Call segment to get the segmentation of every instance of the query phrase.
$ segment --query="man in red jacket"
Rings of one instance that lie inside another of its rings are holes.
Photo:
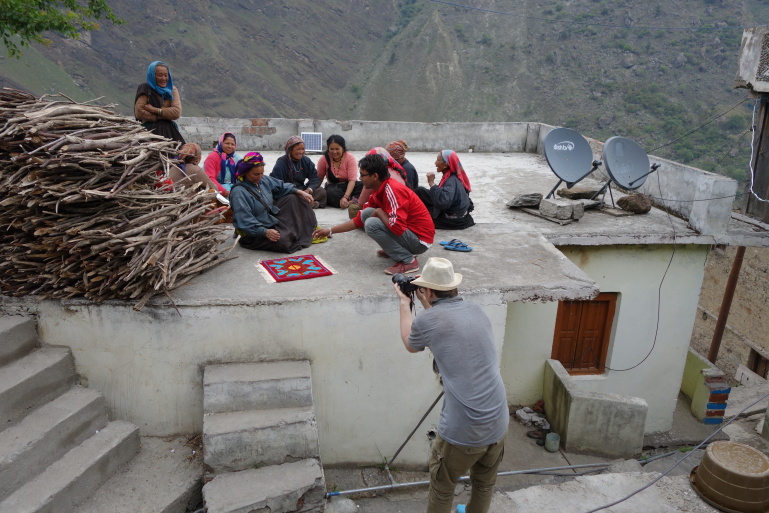
[[[390,178],[387,166],[383,158],[377,154],[364,156],[359,162],[360,178],[366,188],[373,190],[372,194],[354,219],[333,227],[316,229],[313,238],[331,237],[333,233],[341,233],[361,228],[383,248],[377,251],[377,255],[391,258],[396,263],[384,270],[385,274],[408,273],[418,272],[419,265],[416,255],[424,253],[432,244],[434,240],[435,228],[430,214],[418,196],[406,186]]]

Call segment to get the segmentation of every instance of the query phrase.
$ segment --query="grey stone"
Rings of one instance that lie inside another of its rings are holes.
[[[86,500],[90,495],[138,452],[140,443],[137,427],[127,422],[116,421],[111,423],[45,469],[46,470],[17,490],[0,503],[0,513],[18,513],[22,512],[55,513],[74,510],[75,506]]]
[[[269,409],[295,407],[310,407],[312,403],[312,392],[310,366],[308,361],[281,361],[265,363],[237,363],[206,366],[204,373],[204,413],[211,413],[257,409]]]
[[[610,473],[619,473],[642,472],[643,468],[637,460],[633,459],[619,459],[612,462],[605,472]]]
[[[297,511],[304,513],[321,512],[325,505],[325,491],[323,487],[323,472],[317,460],[309,459],[296,462],[224,474],[216,477],[203,487],[203,493],[209,513],[248,513],[256,511],[268,511],[272,513],[285,513]]]
[[[515,195],[506,205],[511,208],[530,207],[537,208],[542,200],[543,196],[541,193],[533,193],[529,194]]]
[[[572,212],[572,218],[576,220],[580,219],[584,216],[585,206],[584,202],[581,200],[572,202],[573,211]]]
[[[256,410],[237,412],[208,414],[204,416],[203,441],[205,449],[205,461],[216,473],[243,470],[257,466],[281,464],[287,461],[319,457],[319,451],[314,413],[311,409],[301,408],[288,408],[273,410]]]
[[[582,199],[591,199],[600,189],[600,187],[593,187],[575,186],[569,189],[565,188],[557,190],[556,193],[560,198],[575,200]]]
[[[573,211],[573,204],[569,201],[554,199],[543,199],[540,205],[540,213],[544,216],[562,220],[572,219]]]
[[[358,513],[358,507],[355,502],[349,499],[337,496],[329,499],[326,504],[325,513]]]

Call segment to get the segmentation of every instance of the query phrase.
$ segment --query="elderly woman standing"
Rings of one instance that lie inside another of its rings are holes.
[[[224,133],[220,138],[218,144],[207,157],[204,165],[205,171],[208,176],[216,185],[217,191],[225,197],[229,197],[229,193],[231,188],[235,182],[235,166],[238,158],[235,152],[237,146],[235,135],[231,133]]]
[[[418,188],[418,173],[414,166],[406,159],[405,155],[409,148],[407,144],[404,140],[399,140],[389,143],[385,148],[395,161],[399,163],[406,173],[406,184],[410,189],[415,190]]]
[[[435,163],[436,170],[443,175],[438,185],[435,184],[435,173],[428,173],[427,177],[429,188],[419,187],[416,192],[430,212],[436,228],[441,229],[465,229],[475,224],[470,212],[475,208],[469,196],[471,189],[470,182],[456,153],[452,150],[443,150],[438,156]]]
[[[184,139],[174,121],[181,116],[182,108],[179,92],[174,85],[169,66],[161,61],[155,61],[149,65],[147,70],[146,81],[137,88],[134,109],[135,117],[149,130],[156,134],[184,143]]]
[[[278,179],[264,175],[265,164],[262,155],[257,152],[249,152],[236,166],[236,184],[231,188],[230,201],[233,212],[233,222],[237,234],[241,236],[239,244],[246,249],[292,253],[311,244],[313,231],[317,224],[315,215],[310,205],[313,200],[310,194]]]
[[[358,169],[355,157],[347,151],[345,141],[342,136],[334,134],[327,139],[327,150],[318,162],[317,169],[318,175],[321,181],[326,178],[327,205],[337,208],[348,208],[353,197],[359,196],[363,188],[363,183],[357,180]]]
[[[278,159],[272,170],[270,176],[294,185],[297,189],[305,191],[312,195],[313,199],[312,208],[325,208],[327,201],[326,190],[320,187],[321,181],[314,163],[305,154],[305,147],[303,139],[299,136],[291,136],[284,145],[285,154]]]

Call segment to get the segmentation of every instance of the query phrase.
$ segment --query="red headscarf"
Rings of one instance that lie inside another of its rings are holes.
[[[469,180],[455,151],[451,150],[443,150],[440,155],[444,163],[448,164],[448,168],[443,171],[443,175],[439,184],[439,187],[443,186],[446,181],[452,174],[456,174],[457,177],[463,185],[467,192],[471,192],[471,188]]]
[[[370,155],[377,154],[381,156],[386,162],[388,167],[398,172],[402,178],[405,184],[406,182],[406,173],[402,166],[396,161],[393,158],[385,148],[381,147],[375,147],[368,151],[366,155]]]

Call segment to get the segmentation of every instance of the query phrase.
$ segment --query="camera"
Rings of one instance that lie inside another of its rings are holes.
[[[392,282],[398,285],[403,294],[409,296],[416,292],[419,287],[411,283],[417,277],[411,277],[401,273],[397,273],[392,276]]]

